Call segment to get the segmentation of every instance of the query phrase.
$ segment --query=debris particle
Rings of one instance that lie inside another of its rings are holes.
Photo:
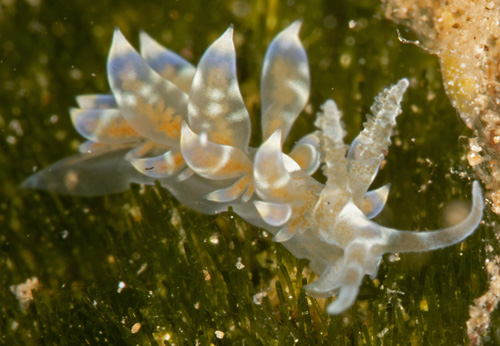
[[[211,276],[208,270],[203,270],[204,275],[205,277],[205,281],[209,281],[211,280]]]
[[[219,243],[219,239],[217,234],[213,234],[210,238],[209,240],[211,244],[216,245],[220,244]]]
[[[133,334],[137,333],[140,329],[142,325],[140,325],[142,324],[138,322],[134,324],[131,329],[132,334]]]
[[[265,292],[259,292],[253,296],[253,300],[254,304],[259,305],[261,305],[263,298],[267,296],[267,293]]]
[[[121,293],[126,286],[126,284],[122,281],[118,283],[118,287],[117,292],[120,293]]]
[[[235,265],[238,270],[243,270],[241,269],[245,268],[245,266],[242,262],[241,264],[241,258],[239,257],[237,261],[236,265]]]
[[[490,324],[492,311],[496,308],[500,300],[500,256],[497,256],[486,263],[486,269],[490,278],[489,283],[490,285],[488,291],[482,296],[476,299],[473,306],[470,306],[469,313],[470,317],[466,324],[467,324],[467,330],[469,338],[471,341],[470,345],[478,345],[482,344],[482,338],[486,333]]]
[[[137,272],[137,275],[139,275],[143,273],[147,268],[147,263],[144,263]]]
[[[33,277],[28,279],[23,283],[19,284],[10,286],[11,292],[15,294],[20,304],[22,310],[25,311],[28,307],[30,302],[33,298],[32,291],[38,289],[39,285],[38,277]]]

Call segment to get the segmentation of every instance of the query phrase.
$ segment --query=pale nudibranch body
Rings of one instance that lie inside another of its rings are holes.
[[[62,160],[30,176],[21,186],[83,196],[102,195],[127,190],[130,183],[151,184],[157,180],[182,203],[202,213],[213,214],[226,211],[229,206],[246,221],[268,231],[296,257],[309,259],[311,269],[320,277],[306,287],[307,293],[314,297],[338,296],[327,308],[329,314],[340,314],[354,303],[364,276],[376,277],[382,254],[390,252],[429,251],[458,243],[474,232],[482,219],[484,204],[480,184],[475,180],[472,190],[472,209],[465,219],[454,227],[424,232],[401,231],[381,226],[371,220],[383,209],[389,193],[389,184],[369,191],[389,145],[396,118],[401,112],[400,104],[409,83],[405,78],[378,95],[362,131],[349,146],[344,143],[345,132],[341,113],[333,100],[326,101],[316,120],[317,131],[301,138],[288,154],[282,153],[282,146],[294,121],[306,105],[310,90],[310,77],[307,56],[298,36],[301,23],[297,20],[274,38],[266,52],[261,79],[261,122],[263,142],[258,149],[250,147],[250,117],[239,89],[236,71],[236,60],[232,26],[207,49],[196,67],[156,42],[143,31],[140,35],[140,54],[129,44],[119,30],[115,30],[107,67],[111,95],[86,95],[77,97],[78,108],[69,110],[76,130],[88,140],[81,145],[79,154]],[[327,182],[323,185],[311,176],[321,166]]]

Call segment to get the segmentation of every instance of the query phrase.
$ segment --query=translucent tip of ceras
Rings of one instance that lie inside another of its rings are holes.
[[[162,55],[166,55],[169,59],[163,63],[165,64],[170,63],[174,67],[182,61],[181,63],[190,64],[178,55],[167,48],[163,46],[157,41],[151,37],[148,33],[143,30],[141,30],[139,34],[139,42],[141,55],[147,60],[151,60],[153,58],[157,58]]]
[[[108,60],[112,59],[111,58],[129,53],[133,49],[131,45],[127,40],[117,26],[114,30],[114,32],[111,47]]]
[[[123,61],[125,61],[127,56],[133,56],[136,54],[138,54],[132,46],[127,40],[119,29],[115,28],[113,36],[112,42],[108,56],[107,64],[107,68],[108,80],[111,87],[112,92],[117,100],[118,102],[119,96],[113,89],[114,85],[118,83],[119,78],[119,74],[123,69]]]
[[[284,225],[289,220],[292,215],[292,209],[289,204],[275,203],[267,202],[256,200],[254,204],[263,220],[271,226],[275,227],[279,227]]]
[[[372,191],[368,191],[365,195],[361,206],[359,206],[362,211],[369,220],[375,217],[381,212],[384,207],[387,200],[390,189],[390,183]]]
[[[173,67],[180,62],[177,60],[183,60],[182,58],[165,47],[158,42],[150,36],[145,31],[141,30],[139,34],[139,41],[140,51],[143,58],[151,64],[154,69],[156,67],[152,65],[157,65],[159,64],[154,60],[163,55],[167,55],[169,60],[162,63],[166,66],[169,62]],[[161,70],[157,72],[161,75]]]
[[[288,26],[282,33],[286,35],[289,35],[298,36],[299,33],[302,25],[302,19],[298,19]]]
[[[233,25],[230,25],[226,30],[216,41],[212,43],[211,48],[215,48],[217,50],[221,52],[227,53],[234,52],[235,48],[234,49],[233,36],[234,32]]]
[[[295,234],[295,232],[293,232],[286,226],[284,226],[284,227],[280,229],[278,233],[273,237],[272,241],[282,243],[287,241],[291,239]]]
[[[140,30],[139,35],[140,49],[141,53],[149,47],[156,47],[159,49],[161,46],[158,42],[151,37],[146,31],[142,30]]]
[[[266,53],[266,57],[264,61],[263,71],[265,71],[269,62],[268,56],[270,52],[274,52],[277,48],[275,47],[280,47],[277,51],[284,51],[299,47],[303,49],[299,38],[299,34],[302,23],[302,19],[296,21],[291,24],[277,35],[272,41]],[[309,73],[308,69],[306,73]],[[273,53],[270,54],[273,55]],[[301,67],[297,66],[299,68]]]
[[[79,95],[75,98],[79,108],[84,109],[102,109],[117,108],[116,100],[113,95],[107,94],[87,94],[83,95]]]

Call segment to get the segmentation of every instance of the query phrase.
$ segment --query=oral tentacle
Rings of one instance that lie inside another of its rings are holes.
[[[474,181],[472,191],[473,199],[472,207],[468,216],[461,222],[454,226],[438,230],[421,232],[409,231],[401,231],[384,227],[381,228],[387,239],[387,244],[385,247],[385,252],[410,252],[429,251],[453,245],[459,243],[473,233],[482,220],[484,207],[484,201],[482,191],[478,181]]]

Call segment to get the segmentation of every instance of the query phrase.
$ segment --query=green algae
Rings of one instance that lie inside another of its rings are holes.
[[[256,130],[259,125],[258,87],[264,52],[273,36],[296,18],[303,18],[301,37],[308,53],[312,80],[311,109],[300,116],[291,134],[292,141],[313,130],[315,113],[326,98],[334,98],[344,113],[349,142],[359,131],[375,95],[384,87],[406,76],[411,82],[390,151],[374,186],[392,182],[391,192],[384,212],[376,219],[379,223],[401,229],[440,228],[445,203],[459,198],[469,200],[470,176],[464,158],[467,130],[459,120],[443,90],[437,60],[416,47],[399,43],[395,25],[384,19],[378,5],[365,1],[288,1],[213,1],[210,6],[194,1],[164,2],[102,2],[12,1],[3,3],[0,14],[0,94],[3,100],[0,104],[0,247],[0,343],[15,345],[117,344],[124,345],[214,344],[283,345],[371,344],[454,345],[467,343],[466,327],[469,305],[486,290],[487,278],[483,268],[489,244],[497,254],[498,246],[491,230],[484,226],[462,244],[430,253],[385,256],[376,281],[365,278],[356,304],[342,316],[329,316],[324,313],[325,300],[316,300],[305,295],[303,286],[314,279],[304,260],[295,259],[281,245],[272,243],[264,231],[248,225],[230,213],[209,217],[187,210],[159,186],[145,188],[135,185],[122,194],[92,198],[65,197],[45,192],[19,190],[18,185],[34,171],[75,152],[80,139],[71,125],[67,109],[75,104],[74,95],[108,91],[105,66],[113,28],[118,25],[134,45],[140,29],[196,63],[207,46],[231,24],[235,26],[239,81]],[[24,311],[9,288],[34,276],[41,282],[30,305]],[[131,333],[136,322],[142,325],[137,333]],[[494,315],[493,326],[498,326],[498,315]],[[262,141],[256,134],[252,145]],[[492,333],[490,343],[498,342]]]

